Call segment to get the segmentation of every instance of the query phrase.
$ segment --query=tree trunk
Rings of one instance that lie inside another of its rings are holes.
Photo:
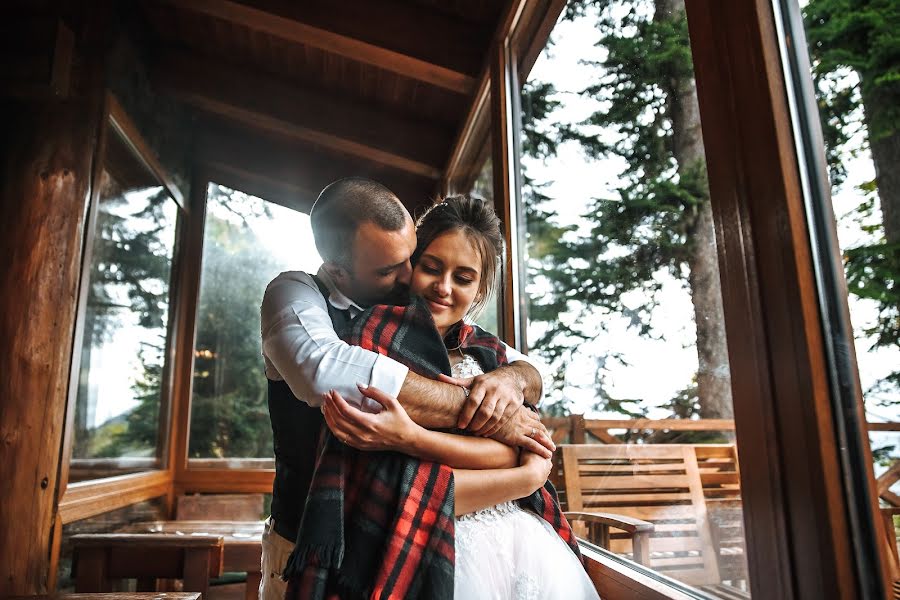
[[[900,243],[900,130],[894,128],[886,134],[878,121],[890,110],[896,108],[891,105],[892,99],[888,94],[866,91],[862,96],[868,131],[869,143],[875,168],[877,189],[881,207],[885,236],[887,243]],[[874,76],[861,75],[863,79]]]
[[[699,204],[688,228],[689,266],[689,282],[695,315],[698,361],[697,384],[701,418],[733,418],[730,373],[715,236],[710,202],[707,195]],[[667,92],[673,131],[674,151],[680,177],[684,179],[699,176],[706,180],[705,158],[695,80],[691,77],[683,78],[672,77],[663,84]],[[658,21],[684,19],[684,0],[656,0],[654,19]]]

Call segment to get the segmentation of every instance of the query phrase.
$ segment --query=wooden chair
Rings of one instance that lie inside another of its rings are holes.
[[[176,520],[183,521],[193,520],[206,521],[261,521],[265,497],[261,494],[192,494],[179,496],[176,501]]]
[[[572,520],[589,521],[580,514],[613,513],[653,524],[652,529],[642,529],[647,534],[636,539],[630,534],[614,533],[590,540],[617,553],[631,555],[634,560],[692,585],[716,585],[721,582],[696,455],[691,445],[563,445],[562,452],[568,512],[575,513]]]
[[[746,561],[745,539],[740,484],[740,473],[736,447],[732,444],[693,445],[696,457],[709,518],[714,547],[717,555],[720,575],[724,581],[730,581],[737,585],[747,586],[748,571]]]
[[[121,579],[137,579],[137,591],[155,591],[158,579],[182,579],[185,592],[200,592],[205,598],[208,593],[210,578],[221,576],[222,571],[224,540],[219,536],[189,536],[165,534],[80,534],[72,537],[73,551],[73,571],[76,592],[106,592],[110,590],[111,581]]]

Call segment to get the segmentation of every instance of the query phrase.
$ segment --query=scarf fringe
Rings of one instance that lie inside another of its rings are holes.
[[[344,546],[342,542],[335,544],[326,544],[314,546],[309,545],[301,547],[298,543],[291,553],[282,572],[282,579],[286,581],[294,577],[300,577],[302,571],[308,564],[313,563],[316,567],[331,570],[338,570],[343,562],[344,554]]]

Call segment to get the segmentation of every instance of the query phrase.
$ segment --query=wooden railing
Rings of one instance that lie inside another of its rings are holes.
[[[587,432],[603,443],[612,444],[620,444],[624,441],[609,432],[611,430],[654,431],[733,432],[735,428],[734,421],[730,419],[586,419],[583,415],[571,415],[564,417],[545,417],[541,419],[550,432],[555,443],[567,442],[572,443],[588,443]],[[900,422],[876,422],[867,424],[869,431],[900,432]]]

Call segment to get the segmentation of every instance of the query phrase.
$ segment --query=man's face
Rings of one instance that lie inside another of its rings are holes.
[[[352,267],[339,278],[338,284],[344,294],[362,306],[366,306],[383,302],[389,302],[407,293],[412,270],[410,263],[410,258],[416,246],[415,228],[411,218],[407,218],[404,227],[396,231],[387,231],[371,222],[365,222],[357,230],[351,254]]]

